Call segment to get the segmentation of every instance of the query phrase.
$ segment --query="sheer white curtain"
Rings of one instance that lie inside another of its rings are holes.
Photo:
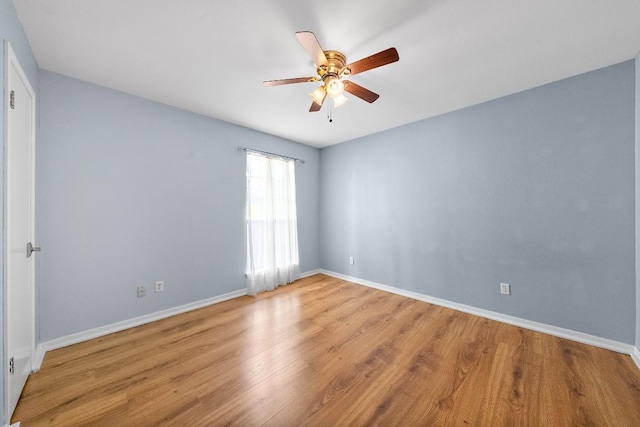
[[[300,277],[297,230],[295,186],[295,162],[291,160],[267,157],[247,150],[246,174],[247,180],[246,222],[247,226],[247,288],[250,295],[267,290],[272,290],[282,284],[290,283]]]

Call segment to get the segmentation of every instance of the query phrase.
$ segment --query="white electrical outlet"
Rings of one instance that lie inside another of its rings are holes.
[[[500,283],[500,290],[501,294],[508,295],[510,295],[510,284],[508,283]]]
[[[144,286],[138,286],[137,289],[137,297],[142,297],[146,296],[146,287]]]
[[[164,282],[162,281],[156,281],[155,284],[155,292],[163,292],[164,290]]]
[[[352,265],[354,264],[354,259],[351,255],[349,258],[349,264]]]

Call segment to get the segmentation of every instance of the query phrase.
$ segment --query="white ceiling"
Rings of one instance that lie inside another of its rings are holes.
[[[41,68],[316,147],[323,147],[423,119],[634,58],[640,52],[640,0],[400,0],[392,1],[350,0],[346,1],[242,0],[224,1],[201,0],[13,0],[36,58]],[[333,123],[327,121],[328,103],[317,113],[307,112],[311,103],[308,93],[319,84],[309,83],[263,88],[261,81],[315,75],[313,61],[295,38],[295,31],[313,31],[324,49],[340,50],[350,63],[392,46],[398,49],[401,61],[351,77],[353,81],[381,95],[375,103],[369,104],[352,96],[345,105],[333,111]]]

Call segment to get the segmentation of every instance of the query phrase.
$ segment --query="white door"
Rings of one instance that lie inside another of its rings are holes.
[[[4,220],[5,242],[5,329],[5,397],[7,420],[10,420],[26,380],[32,369],[32,355],[34,351],[33,302],[34,258],[27,248],[29,243],[33,243],[34,227],[34,153],[35,95],[9,43],[5,42],[5,202]]]

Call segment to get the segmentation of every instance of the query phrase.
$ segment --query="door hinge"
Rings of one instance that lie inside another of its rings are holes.
[[[15,366],[14,357],[11,357],[9,361],[9,372],[12,376],[13,375],[15,370]]]
[[[11,109],[15,109],[15,91],[12,90],[10,93],[10,107]]]

